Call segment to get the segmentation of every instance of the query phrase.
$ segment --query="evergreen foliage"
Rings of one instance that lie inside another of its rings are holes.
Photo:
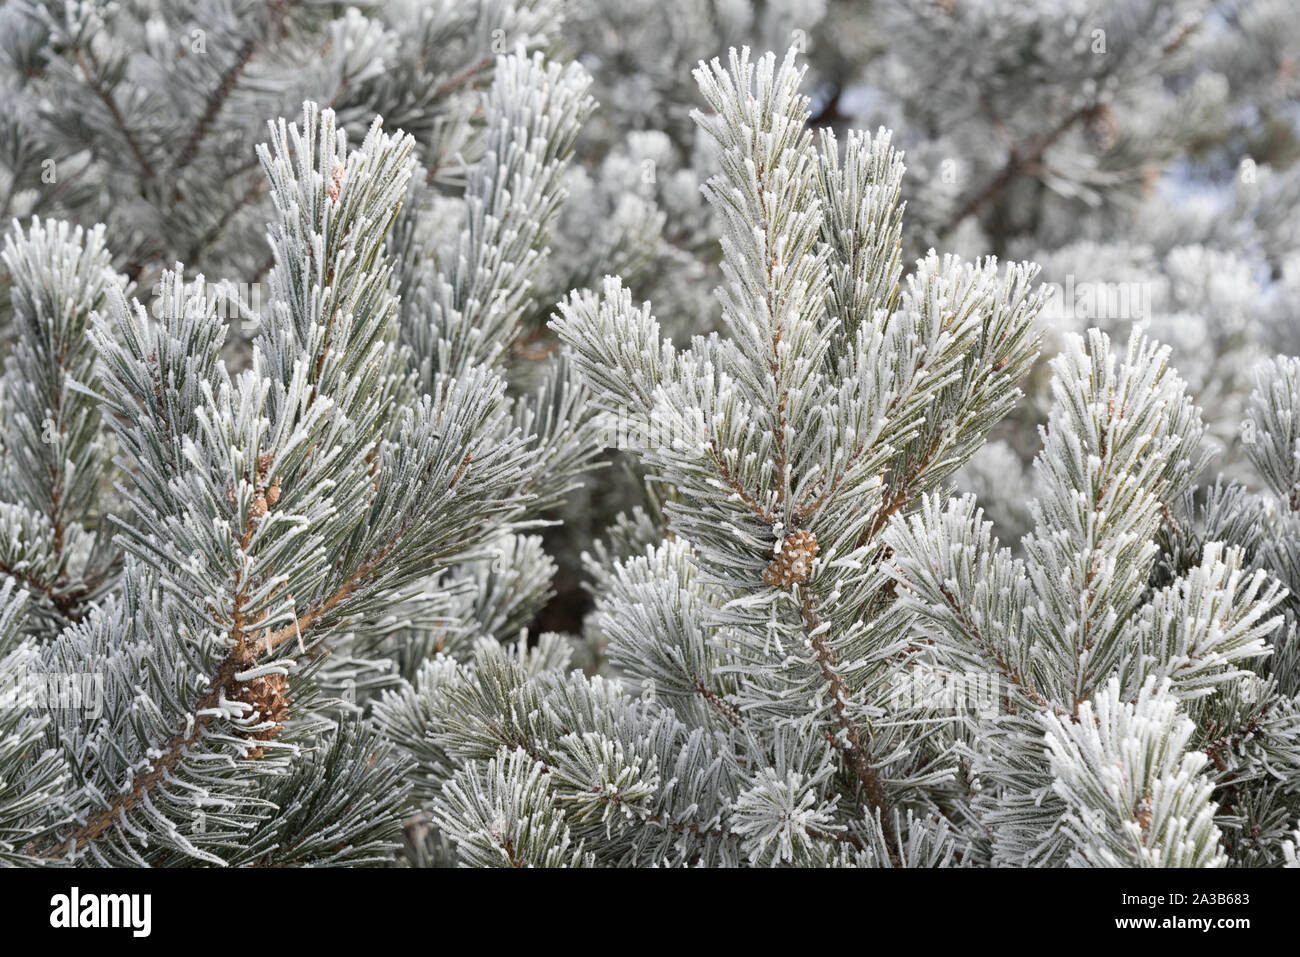
[[[835,3],[597,5],[485,0],[371,5],[12,3],[3,6],[3,88],[14,108],[0,129],[7,303],[0,412],[0,863],[22,866],[1296,866],[1300,828],[1300,358],[1272,355],[1295,320],[1285,297],[1300,271],[1277,216],[1296,179],[1279,141],[1265,176],[1180,239],[1152,223],[1151,171],[1227,163],[1254,130],[1239,107],[1253,97],[1282,141],[1289,76],[1242,63],[1259,46],[1281,63],[1294,36],[1262,0],[1212,29],[1200,3],[1071,4],[1069,56],[1056,56],[1045,5],[899,3],[871,24]],[[1048,278],[1102,267],[1160,286],[1151,315],[1056,317]],[[545,614],[580,574],[591,606],[553,631]],[[845,128],[852,84],[897,131]],[[955,152],[975,164],[956,192],[942,180],[943,159]],[[623,484],[596,469],[614,448],[626,469]],[[1040,78],[1025,96],[1004,78]]]

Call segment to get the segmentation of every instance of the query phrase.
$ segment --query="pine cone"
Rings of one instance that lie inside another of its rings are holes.
[[[1101,104],[1089,114],[1086,126],[1087,133],[1093,147],[1098,154],[1104,154],[1113,149],[1119,137],[1119,131],[1113,111],[1107,104]]]
[[[327,187],[327,194],[332,205],[336,203],[341,193],[345,169],[339,161],[335,160],[334,164]]]
[[[811,572],[812,563],[816,556],[818,548],[816,537],[813,533],[802,530],[796,530],[785,537],[780,546],[776,557],[766,570],[763,579],[767,584],[782,587],[801,582],[807,579]]]
[[[248,732],[247,736],[253,740],[270,741],[279,735],[283,721],[287,718],[290,701],[286,694],[288,683],[287,677],[279,674],[270,674],[240,684],[234,698],[252,706],[254,718],[260,723],[274,722],[274,726],[257,731]],[[253,747],[247,756],[250,760],[263,757],[264,749]]]

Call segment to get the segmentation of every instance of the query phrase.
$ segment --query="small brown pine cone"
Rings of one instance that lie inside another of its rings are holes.
[[[240,684],[234,698],[250,705],[253,710],[253,718],[259,723],[271,722],[274,726],[255,731],[248,732],[247,736],[253,740],[270,741],[277,737],[288,714],[291,699],[287,697],[288,681],[286,675],[270,674]],[[247,756],[251,759],[261,758],[265,752],[262,748],[253,748]]]
[[[251,514],[253,518],[259,519],[266,515],[268,508],[267,498],[260,494],[256,496],[251,507]]]
[[[266,491],[265,496],[268,505],[272,506],[276,504],[280,496],[280,484],[278,476]]]
[[[1094,149],[1100,154],[1108,153],[1113,149],[1119,139],[1119,129],[1113,112],[1108,105],[1103,104],[1092,111],[1087,121],[1086,130]]]
[[[1153,811],[1151,795],[1147,793],[1135,809],[1135,816],[1144,835],[1148,833],[1153,820]]]
[[[813,533],[802,530],[796,530],[785,537],[776,557],[764,572],[763,580],[769,585],[784,587],[805,581],[810,576],[812,564],[818,549],[816,537]]]
[[[332,204],[336,203],[341,193],[345,169],[343,165],[336,160],[333,167],[327,187],[327,194]]]

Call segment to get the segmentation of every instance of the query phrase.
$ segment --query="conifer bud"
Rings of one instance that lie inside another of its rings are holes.
[[[785,537],[779,546],[776,557],[766,570],[763,577],[766,584],[783,587],[802,582],[810,576],[812,563],[816,556],[818,548],[815,534],[802,530],[795,530]]]
[[[336,204],[341,193],[345,169],[343,165],[336,159],[330,176],[330,180],[327,189],[327,194],[330,200],[331,204]]]

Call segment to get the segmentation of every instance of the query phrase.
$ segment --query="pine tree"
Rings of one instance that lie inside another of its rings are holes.
[[[61,677],[94,674],[101,682],[93,722],[77,707],[46,707],[44,721],[25,715],[5,742],[5,760],[17,762],[11,803],[29,837],[4,851],[28,861],[67,859],[99,863],[374,863],[390,859],[406,806],[405,759],[365,725],[356,689],[394,680],[391,661],[374,652],[396,632],[437,630],[455,606],[468,623],[510,611],[520,592],[536,601],[536,569],[548,567],[527,538],[511,537],[563,494],[594,451],[592,430],[559,364],[536,394],[508,395],[500,361],[527,293],[541,227],[559,196],[557,182],[586,103],[581,75],[530,58],[504,57],[487,103],[490,127],[525,134],[498,138],[477,165],[464,203],[482,241],[445,267],[407,243],[404,264],[385,244],[412,189],[413,139],[375,125],[355,149],[332,112],[307,102],[300,124],[273,124],[270,144],[258,150],[273,200],[271,294],[247,368],[232,373],[221,355],[229,327],[220,291],[176,268],[162,275],[160,297],[146,309],[109,267],[102,236],[34,222],[8,239],[18,343],[7,370],[7,515],[18,551],[5,557],[7,646],[27,634],[44,646],[19,643],[4,660],[17,694],[28,694]],[[521,582],[496,601],[472,570],[495,552]],[[401,282],[442,291],[442,313],[403,314]],[[113,554],[104,562],[85,526],[103,511]],[[499,217],[508,196],[531,234]],[[539,175],[532,192],[505,193],[530,175]],[[116,493],[105,493],[103,475],[116,466]]]
[[[621,681],[583,678],[549,642],[525,656],[484,641],[472,660],[428,663],[409,689],[387,695],[375,712],[380,728],[414,756],[423,801],[463,862],[475,864],[960,864],[1196,866],[1283,860],[1294,809],[1294,694],[1272,675],[1284,588],[1240,548],[1209,540],[1171,576],[1166,541],[1208,455],[1200,416],[1162,349],[1137,333],[1120,353],[1101,332],[1073,340],[1054,364],[1052,411],[1036,466],[1041,485],[1022,559],[998,545],[971,498],[943,500],[945,483],[1015,399],[1015,382],[1033,360],[1032,320],[1043,299],[1029,290],[1030,269],[928,257],[900,284],[897,203],[902,170],[886,138],[852,137],[841,160],[830,136],[813,146],[794,61],[737,57],[696,74],[713,115],[697,117],[714,141],[719,170],[707,193],[725,223],[722,307],[727,336],[697,337],[685,351],[664,342],[656,319],[615,280],[563,302],[555,326],[604,412],[639,429],[647,472],[668,488],[662,533],[644,516],[628,519],[592,573],[600,591],[593,621]],[[1248,853],[1235,838],[1259,801],[1268,801],[1274,829]],[[1252,726],[1246,741],[1222,741],[1229,717]],[[1289,434],[1274,417],[1267,435]]]
[[[241,0],[232,4],[8,3],[2,11],[7,115],[4,200],[0,218],[50,216],[105,223],[116,240],[111,250],[119,267],[148,290],[177,260],[211,277],[256,285],[274,265],[264,248],[245,237],[260,234],[271,208],[268,183],[249,147],[260,139],[267,118],[294,113],[306,98],[328,104],[353,136],[362,136],[376,113],[420,142],[425,177],[453,182],[466,171],[462,151],[474,151],[471,119],[477,97],[490,83],[498,54],[546,48],[562,24],[562,4],[543,0],[373,4],[363,13],[293,0],[268,4]]]
[[[0,130],[8,302],[0,426],[0,862],[19,865],[798,866],[1294,866],[1300,822],[1300,359],[1272,356],[1293,325],[1287,101],[1291,25],[1263,0],[1214,18],[1198,3],[1077,4],[1073,20],[1038,5],[582,4],[497,1],[369,6],[6,4],[1,81],[15,108]],[[1077,275],[1153,288],[1141,317],[1053,312],[1053,281]],[[1237,178],[1243,151],[1273,163],[1210,215],[1178,211],[1151,185],[1205,170]],[[552,632],[547,607],[582,574],[592,610]],[[974,164],[955,193],[935,162],[955,152]],[[711,58],[739,39],[789,53]],[[1242,104],[1254,99],[1275,135],[1264,145]],[[930,243],[1045,263],[936,253]],[[899,131],[847,129],[857,111]],[[622,477],[592,471],[615,451]]]

